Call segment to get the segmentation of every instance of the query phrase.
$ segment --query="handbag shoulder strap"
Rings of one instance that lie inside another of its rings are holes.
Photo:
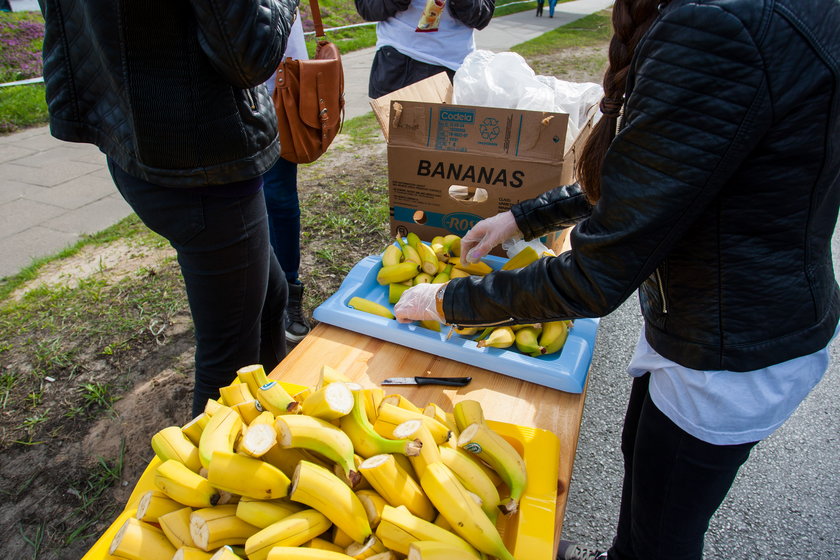
[[[316,39],[325,39],[325,34],[321,17],[319,5],[317,0],[310,0],[310,7],[311,15],[313,20],[315,31],[315,35]]]

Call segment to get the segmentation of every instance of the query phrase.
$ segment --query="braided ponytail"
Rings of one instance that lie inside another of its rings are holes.
[[[601,188],[601,169],[605,155],[616,133],[617,123],[623,104],[627,76],[636,46],[658,14],[659,0],[617,0],[613,6],[612,19],[614,33],[609,44],[608,57],[608,65],[603,80],[604,96],[600,103],[602,117],[593,129],[583,148],[576,166],[577,177],[589,201],[594,204],[600,198]]]

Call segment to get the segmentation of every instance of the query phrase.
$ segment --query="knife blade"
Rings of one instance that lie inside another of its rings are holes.
[[[461,387],[465,386],[470,383],[472,377],[395,377],[386,379],[381,382],[382,385],[437,385]]]

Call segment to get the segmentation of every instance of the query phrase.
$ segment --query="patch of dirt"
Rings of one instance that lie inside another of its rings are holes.
[[[111,409],[92,415],[59,417],[33,433],[37,445],[9,444],[8,434],[25,423],[33,411],[13,406],[0,407],[0,494],[4,506],[0,510],[0,557],[17,559],[64,560],[80,559],[123,507],[135,483],[153,455],[149,440],[155,432],[169,425],[184,425],[190,418],[194,340],[186,301],[180,308],[172,311],[157,334],[151,330],[115,359],[104,358],[94,349],[86,356],[82,376],[87,380],[110,380],[119,394]],[[386,224],[369,231],[352,224],[338,232],[330,229],[303,231],[301,273],[306,286],[304,304],[309,313],[336,290],[352,264],[386,246],[388,235]],[[313,165],[299,167],[299,194],[303,212],[316,213],[340,209],[342,202],[330,197],[337,185],[358,185],[359,189],[381,190],[387,171],[384,140],[344,149],[350,139],[340,134],[329,154]],[[69,286],[94,276],[113,282],[146,268],[151,276],[178,271],[171,248],[133,247],[123,240],[85,249],[76,255],[47,266],[38,277],[14,294],[15,300],[38,285]],[[577,71],[570,54],[538,56],[531,64],[539,74],[555,74],[564,80],[601,82],[600,68]],[[14,341],[22,350],[1,352],[0,376],[28,359],[26,353],[37,340]],[[91,500],[103,462],[112,467],[119,456],[123,465],[119,480],[109,482],[98,500]],[[60,410],[73,400],[57,382],[55,390],[45,390],[46,405]],[[342,252],[331,257],[328,253],[334,250],[339,237]],[[587,48],[576,54],[591,54]]]

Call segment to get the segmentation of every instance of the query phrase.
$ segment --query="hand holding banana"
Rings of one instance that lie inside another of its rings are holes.
[[[441,322],[445,322],[443,317],[439,314],[436,308],[436,296],[439,290],[444,288],[446,284],[418,284],[403,292],[399,300],[394,307],[394,313],[399,323],[407,323],[415,321],[431,320]]]
[[[464,235],[461,241],[461,255],[466,263],[475,263],[485,256],[495,247],[503,242],[516,236],[522,236],[511,211],[507,211],[480,221]]]

